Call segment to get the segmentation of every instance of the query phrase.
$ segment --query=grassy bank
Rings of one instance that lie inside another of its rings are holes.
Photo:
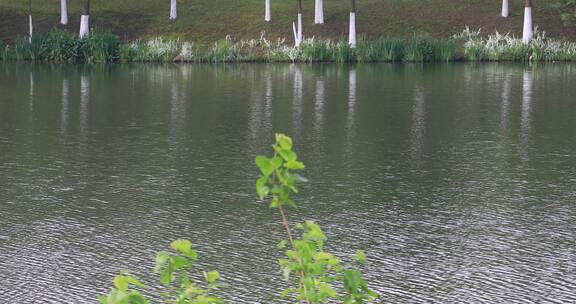
[[[125,42],[160,37],[173,40],[192,41],[203,44],[210,44],[229,35],[241,40],[248,40],[259,36],[263,32],[273,41],[280,39],[292,39],[292,23],[296,17],[296,0],[272,0],[272,23],[264,22],[264,0],[243,0],[239,1],[221,0],[200,1],[196,0],[178,0],[178,20],[168,21],[169,0],[124,0],[119,1],[92,1],[91,25],[95,31],[111,32]],[[522,35],[522,1],[511,1],[511,17],[500,18],[501,0],[363,0],[357,2],[357,31],[369,40],[385,37],[411,38],[414,33],[444,39],[461,30],[467,25],[473,28],[482,28],[487,33],[497,31]],[[313,25],[314,1],[308,0],[304,2],[304,37],[336,41],[347,38],[349,0],[325,1],[325,25]],[[79,28],[81,1],[68,1],[70,25],[59,26],[59,0],[32,0],[35,28],[37,32],[45,34],[56,27],[77,33]],[[12,43],[17,37],[26,35],[28,29],[27,6],[29,1],[0,0],[0,40]],[[563,24],[560,17],[561,13],[555,6],[556,0],[534,2],[534,23],[554,38],[576,40],[576,26]]]
[[[141,40],[130,43],[121,43],[119,38],[111,34],[94,33],[85,39],[80,39],[75,35],[58,29],[45,35],[35,35],[30,43],[27,38],[19,38],[11,45],[0,43],[0,60],[70,63],[156,62],[187,62],[210,63],[233,62],[380,62],[447,62],[460,60],[477,61],[576,61],[576,43],[551,39],[542,32],[537,31],[534,39],[528,44],[524,44],[521,39],[508,34],[502,35],[497,32],[484,37],[479,31],[466,30],[445,40],[417,34],[407,38],[382,38],[371,40],[364,38],[359,39],[356,49],[352,49],[345,40],[329,40],[307,39],[298,49],[281,39],[273,41],[263,36],[257,39],[245,40],[236,40],[230,37],[220,40],[213,44],[197,44],[190,42],[160,38]]]

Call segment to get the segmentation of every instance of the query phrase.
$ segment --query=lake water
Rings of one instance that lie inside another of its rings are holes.
[[[156,252],[166,248],[171,240],[184,237],[193,241],[203,257],[197,269],[219,270],[227,286],[220,293],[231,303],[271,303],[284,285],[276,260],[282,255],[274,248],[284,234],[277,214],[255,198],[254,181],[258,174],[253,162],[255,154],[269,153],[274,132],[284,132],[295,138],[295,148],[308,167],[303,174],[310,180],[297,198],[299,209],[288,211],[291,222],[315,219],[331,236],[327,247],[346,260],[357,249],[366,249],[370,262],[365,273],[385,303],[576,303],[576,66],[564,64],[533,65],[485,64],[397,65],[381,64],[350,66],[328,65],[129,65],[98,67],[74,67],[0,64],[0,303],[96,303],[97,295],[107,292],[114,274],[125,268],[140,276],[152,269]]]

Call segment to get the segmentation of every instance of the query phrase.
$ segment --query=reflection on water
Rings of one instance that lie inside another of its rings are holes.
[[[414,101],[412,111],[411,143],[411,162],[415,169],[421,169],[421,165],[422,151],[424,143],[425,125],[425,102],[424,95],[421,88],[417,87],[416,86],[414,94]]]
[[[511,79],[510,75],[504,74],[503,79],[503,83],[501,101],[501,127],[504,134],[508,128],[510,111],[510,105],[511,83]]]
[[[61,120],[60,127],[61,132],[63,139],[64,137],[65,139],[68,128],[69,106],[69,83],[68,79],[63,79],[62,82],[62,101],[60,119]]]
[[[80,136],[85,140],[88,135],[89,122],[90,108],[90,95],[91,93],[89,76],[82,74],[80,77]]]
[[[522,94],[521,127],[522,148],[523,152],[524,159],[527,160],[528,156],[528,151],[530,143],[531,129],[531,116],[533,88],[533,75],[532,71],[524,70],[522,76]]]
[[[355,134],[354,132],[355,126],[356,97],[357,95],[356,91],[357,89],[357,73],[356,68],[350,68],[349,73],[348,81],[349,85],[348,92],[347,114],[346,127],[346,140],[347,138],[346,146],[348,151],[351,151],[351,143]]]
[[[303,114],[303,84],[302,67],[298,65],[291,65],[291,69],[294,75],[293,78],[293,127],[295,131],[294,134],[296,140],[302,136]]]
[[[221,292],[230,303],[270,303],[284,286],[275,261],[280,257],[274,248],[283,235],[277,216],[254,197],[253,182],[258,174],[253,164],[254,154],[268,152],[274,132],[293,134],[297,151],[307,165],[306,175],[310,180],[299,196],[300,209],[290,210],[290,220],[315,219],[330,233],[330,248],[342,256],[359,248],[366,249],[371,259],[366,275],[388,303],[576,303],[575,211],[576,189],[575,93],[576,69],[571,65],[536,66],[456,64],[452,65],[219,65],[70,67],[3,65],[0,81],[0,219],[0,303],[91,303],[110,286],[110,278],[120,269],[131,269],[140,276],[153,266],[154,254],[176,238],[191,238],[204,256],[199,268],[219,269],[227,286]]]

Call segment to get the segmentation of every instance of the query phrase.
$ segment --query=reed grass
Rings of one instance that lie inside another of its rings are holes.
[[[34,35],[30,42],[27,37],[19,37],[15,41],[12,49],[5,48],[6,55],[0,57],[6,60],[10,59],[18,61],[35,61],[46,62],[69,63],[108,63],[117,61],[119,49],[119,41],[117,37],[111,34],[103,33],[93,33],[88,38],[81,39],[75,35],[65,31],[59,30],[54,30],[45,35]]]
[[[480,36],[480,31],[472,31],[467,27],[463,32],[454,36],[455,39],[459,39],[463,41],[465,59],[473,61],[572,61],[576,61],[576,43],[567,41],[554,40],[547,37],[545,32],[540,31],[536,29],[533,39],[528,43],[524,43],[521,38],[515,36],[510,34],[501,34],[496,32],[485,37]]]
[[[340,63],[359,62],[450,62],[458,60],[481,61],[576,61],[576,43],[550,39],[542,32],[537,31],[533,40],[527,44],[512,35],[495,33],[484,37],[477,31],[472,31],[468,28],[446,41],[427,36],[417,35],[407,38],[382,38],[370,41],[361,36],[356,48],[351,48],[347,41],[322,40],[313,38],[306,39],[298,48],[288,44],[284,40],[270,41],[263,35],[256,39],[236,41],[229,36],[210,45],[201,45],[183,41],[166,39],[161,37],[121,44],[116,36],[105,33],[92,33],[88,38],[80,39],[74,34],[59,30],[55,30],[45,35],[35,35],[30,44],[27,38],[18,38],[11,47],[0,43],[0,60],[35,61],[71,63],[145,62],[196,62],[213,63],[236,62],[336,62]]]

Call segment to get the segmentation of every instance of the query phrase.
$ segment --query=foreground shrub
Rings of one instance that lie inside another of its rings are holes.
[[[160,252],[157,254],[155,271],[159,276],[159,283],[164,289],[162,296],[165,303],[181,304],[185,303],[208,304],[215,304],[222,303],[221,299],[213,294],[219,288],[218,281],[220,277],[218,271],[203,272],[204,282],[196,282],[190,276],[189,272],[193,265],[199,258],[198,252],[192,247],[192,243],[187,240],[177,240],[172,242],[170,246],[173,252]],[[138,289],[143,290],[147,288],[142,282],[127,272],[122,272],[113,279],[114,286],[107,295],[100,296],[99,300],[101,304],[125,304],[148,303],[146,298]]]
[[[293,144],[291,138],[281,134],[276,134],[276,143],[272,146],[274,153],[273,157],[257,156],[255,162],[261,173],[256,183],[256,191],[261,200],[268,199],[270,207],[279,211],[287,239],[280,242],[277,248],[285,250],[285,257],[279,260],[284,279],[293,285],[283,291],[280,297],[298,303],[316,304],[327,303],[362,304],[378,299],[378,294],[370,289],[358,266],[366,262],[365,251],[357,250],[353,264],[346,265],[335,255],[324,249],[328,238],[317,223],[309,221],[294,226],[301,234],[301,238],[295,238],[285,208],[297,206],[291,196],[298,192],[297,183],[307,180],[295,172],[305,168],[304,164],[298,160],[297,154],[292,150]],[[188,272],[200,255],[194,250],[190,241],[184,240],[177,240],[171,243],[172,252],[161,252],[157,254],[155,271],[159,276],[159,282],[165,289],[163,296],[164,303],[182,304],[186,303],[203,304],[215,304],[223,302],[215,293],[219,287],[218,282],[220,275],[217,271],[203,272],[204,282],[194,282]],[[129,273],[123,272],[113,279],[114,286],[108,294],[100,297],[100,304],[125,304],[148,303],[147,299],[141,291],[146,289],[145,285]]]
[[[297,154],[292,150],[293,144],[291,138],[281,134],[276,134],[276,142],[272,147],[275,154],[270,158],[263,156],[258,156],[255,161],[262,174],[256,183],[256,191],[261,199],[268,199],[270,208],[278,209],[288,240],[281,241],[278,247],[282,249],[288,247],[285,253],[285,258],[279,261],[285,280],[292,282],[293,286],[288,288],[281,294],[281,298],[288,298],[292,301],[307,303],[331,303],[335,301],[342,303],[361,303],[377,299],[377,294],[369,288],[360,271],[351,266],[343,266],[340,259],[333,254],[324,250],[324,246],[327,238],[319,225],[310,220],[295,226],[302,234],[301,238],[295,240],[285,209],[296,205],[291,196],[298,193],[297,183],[307,180],[295,172],[305,168],[304,164],[298,160]],[[356,260],[361,263],[365,261],[365,253],[359,250],[356,255]]]

